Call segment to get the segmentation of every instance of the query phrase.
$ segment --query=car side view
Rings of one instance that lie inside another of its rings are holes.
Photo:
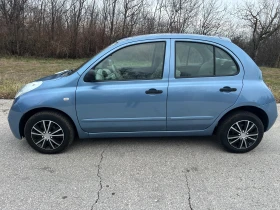
[[[16,95],[8,117],[10,127],[15,137],[19,139],[25,138],[32,148],[42,153],[57,153],[66,149],[76,137],[85,138],[136,137],[157,136],[205,136],[216,135],[224,147],[230,152],[241,153],[247,152],[255,148],[261,141],[265,132],[272,127],[277,117],[277,107],[273,94],[263,81],[261,70],[245,52],[226,38],[196,35],[176,34],[155,34],[126,38],[116,42],[105,49],[77,69],[63,71],[25,85]]]

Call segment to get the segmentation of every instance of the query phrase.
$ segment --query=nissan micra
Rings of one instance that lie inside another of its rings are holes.
[[[168,136],[201,136],[216,135],[223,146],[230,152],[243,153],[254,149],[261,141],[265,132],[271,128],[277,117],[277,109],[275,100],[270,90],[264,83],[260,69],[246,53],[226,38],[213,37],[197,35],[173,34],[155,34],[122,39],[111,45],[78,68],[71,70],[65,70],[25,85],[16,95],[8,117],[10,127],[15,137],[19,139],[25,138],[32,148],[42,153],[57,153],[62,151],[70,145],[76,136],[82,138]]]

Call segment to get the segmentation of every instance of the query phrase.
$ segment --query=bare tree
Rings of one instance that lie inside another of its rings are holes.
[[[49,5],[48,4],[50,13],[49,15],[50,21],[50,40],[53,41],[54,41],[55,38],[56,26],[61,20],[63,13],[67,12],[65,10],[66,0],[60,1],[54,0],[50,0],[48,1]]]
[[[226,18],[227,8],[223,5],[221,1],[217,0],[201,0],[200,13],[198,16],[198,21],[197,28],[195,32],[200,34],[207,35],[217,34],[217,33],[226,23]]]
[[[168,32],[172,32],[183,33],[193,26],[195,17],[198,15],[200,3],[199,0],[166,0],[165,5],[165,10],[167,14],[168,18]]]
[[[28,0],[20,0],[16,1],[12,0],[1,0],[0,3],[0,11],[1,15],[3,18],[8,31],[10,36],[7,37],[10,49],[13,54],[17,54],[19,55],[21,54],[20,49],[21,40],[23,40],[24,36],[24,16],[25,8],[27,1]]]
[[[131,36],[133,28],[136,23],[141,12],[141,9],[144,5],[144,0],[123,0],[122,21],[123,19],[121,37]]]
[[[161,21],[162,23],[162,17],[163,19],[162,15],[164,8],[164,0],[157,0],[156,3],[156,4],[153,14],[154,25],[156,25],[155,30],[159,32],[160,32],[164,31],[162,30],[162,26]]]
[[[109,38],[111,42],[113,40],[114,26],[116,25],[115,21],[116,11],[116,7],[118,0],[112,0],[111,5],[110,3],[111,7],[110,20],[110,31]]]
[[[94,39],[98,33],[98,29],[97,29],[99,18],[99,12],[97,8],[96,1],[94,0],[91,4],[87,6],[85,13],[86,19],[85,21],[86,27],[84,31],[84,48],[87,54],[88,54],[91,52],[98,52],[98,50],[96,44],[95,39]]]
[[[106,34],[107,25],[109,17],[109,12],[110,4],[109,0],[104,0],[102,1],[102,5],[101,18],[102,16],[101,23],[99,23],[103,26],[101,27],[102,35],[101,33],[102,38],[101,41],[104,47],[106,44],[106,43],[104,39]]]
[[[84,8],[84,4],[86,0],[72,0],[70,10],[70,26],[69,24],[71,31],[71,57],[76,58],[77,56],[77,44],[79,32],[80,22],[81,24],[83,10]]]
[[[246,4],[238,10],[241,15],[241,18],[245,21],[247,25],[251,30],[253,47],[252,52],[252,57],[255,61],[258,55],[259,49],[263,41],[267,40],[270,37],[280,29],[280,4],[279,0],[269,0],[271,1],[263,0],[259,0],[257,5],[255,1],[254,3],[248,1],[244,3]]]
[[[0,0],[0,54],[9,54],[52,57],[88,57],[97,53],[106,46],[120,38],[139,34],[172,32],[183,33],[196,33],[208,35],[226,35],[245,50],[251,54],[258,64],[270,66],[280,66],[280,19],[280,0],[255,0],[252,4],[248,0],[240,7],[234,10],[235,14],[230,17],[222,0],[94,0],[90,1],[86,0]],[[240,23],[240,18],[244,24]]]

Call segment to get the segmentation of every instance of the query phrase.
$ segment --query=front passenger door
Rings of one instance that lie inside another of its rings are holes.
[[[169,57],[170,42],[165,40],[159,40],[150,42],[130,44],[119,48],[100,61],[89,70],[86,74],[82,76],[79,82],[76,93],[76,107],[78,119],[83,130],[90,133],[111,132],[159,131],[166,130],[166,107],[169,63],[169,59],[165,59],[165,55]]]

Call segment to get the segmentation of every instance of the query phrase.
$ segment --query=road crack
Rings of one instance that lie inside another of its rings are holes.
[[[193,210],[193,208],[191,202],[191,193],[189,183],[188,176],[187,175],[188,171],[186,171],[185,174],[186,182],[188,190],[188,203],[191,210]]]
[[[100,160],[98,165],[97,176],[99,179],[99,188],[97,192],[97,197],[91,208],[91,210],[93,210],[95,205],[97,204],[100,198],[100,193],[103,188],[102,179],[101,173],[100,172],[102,167],[101,167],[104,156],[104,153],[109,146],[110,142],[105,149],[101,152],[100,156]]]

